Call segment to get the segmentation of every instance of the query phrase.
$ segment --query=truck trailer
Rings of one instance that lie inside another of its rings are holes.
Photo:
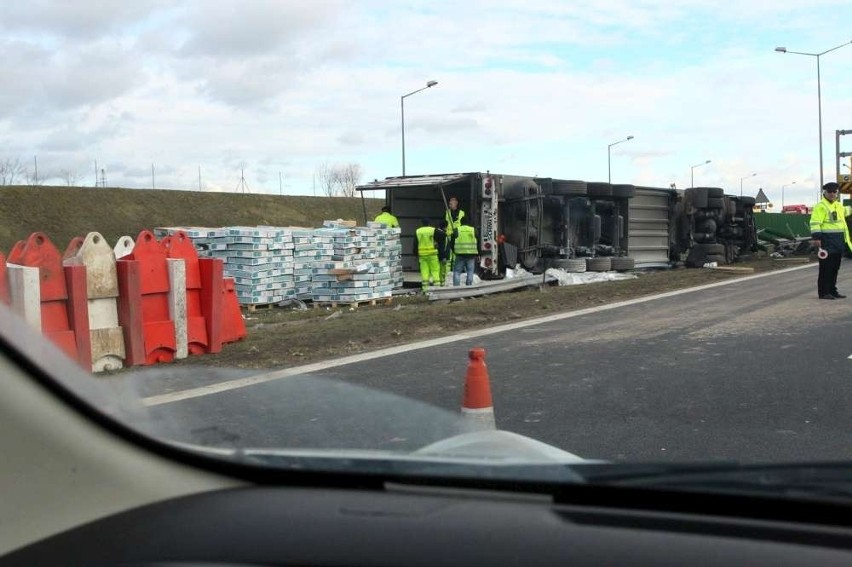
[[[358,186],[362,196],[382,190],[386,202],[401,224],[403,272],[418,272],[417,259],[413,252],[414,233],[424,217],[436,223],[445,216],[450,198],[455,197],[475,228],[480,241],[479,275],[484,279],[504,278],[506,269],[519,265],[530,272],[539,273],[551,267],[575,271],[667,267],[690,258],[692,265],[709,255],[713,261],[732,261],[741,254],[740,245],[751,246],[754,229],[748,198],[725,197],[723,189],[701,188],[682,190],[539,177],[472,172],[414,176],[391,177]],[[689,258],[689,251],[697,244],[704,245]],[[711,227],[719,233],[711,237],[706,234]]]

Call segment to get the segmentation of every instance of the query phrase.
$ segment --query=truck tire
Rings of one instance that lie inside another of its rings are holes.
[[[707,187],[707,192],[708,198],[719,198],[724,197],[724,189],[716,187]]]
[[[689,200],[694,208],[699,209],[703,209],[707,207],[707,188],[701,187],[697,188],[691,188],[686,190],[689,194]]]
[[[565,270],[566,272],[573,273],[581,273],[586,271],[586,260],[581,258],[579,259],[575,258],[573,259],[559,259],[554,261],[552,267]]]
[[[725,248],[723,244],[713,243],[707,243],[705,244],[697,244],[693,246],[693,250],[699,251],[704,255],[724,255],[725,251]]]
[[[584,196],[588,194],[587,183],[583,181],[577,181],[571,180],[567,181],[561,180],[553,180],[552,191],[553,195],[578,196]]]
[[[707,208],[712,209],[722,209],[724,206],[724,201],[723,197],[708,197],[707,202]]]
[[[613,197],[613,192],[612,186],[610,183],[598,182],[591,182],[587,184],[588,197]]]
[[[741,204],[744,208],[748,208],[753,207],[756,203],[756,201],[754,197],[746,196],[740,197],[740,199]]]
[[[612,270],[619,271],[626,271],[631,270],[635,268],[635,259],[632,257],[626,256],[624,257],[613,257],[611,261],[611,266]]]
[[[715,219],[711,218],[706,218],[696,223],[696,227],[697,231],[705,233],[716,234],[718,226]]]
[[[696,243],[703,244],[708,244],[715,243],[716,237],[715,232],[711,233],[699,232],[693,233],[693,239]]]
[[[723,265],[727,263],[724,255],[706,255],[705,259],[705,263],[715,262],[719,265]]]
[[[599,272],[603,272],[610,271],[612,268],[611,257],[597,257],[593,258],[589,258],[586,260],[587,266],[587,271]]]
[[[634,185],[626,184],[612,184],[612,196],[615,198],[632,198],[635,196],[636,190]]]

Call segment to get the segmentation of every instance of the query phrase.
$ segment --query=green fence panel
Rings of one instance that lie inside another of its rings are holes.
[[[809,224],[810,215],[801,214],[781,213],[757,213],[754,215],[756,228],[759,236],[762,231],[787,238],[804,237],[810,235]]]

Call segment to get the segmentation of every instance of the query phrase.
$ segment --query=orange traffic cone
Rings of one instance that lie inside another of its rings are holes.
[[[469,350],[469,362],[466,375],[463,404],[461,410],[463,420],[471,430],[492,430],[496,429],[493,406],[487,367],[484,360],[486,352],[484,348],[479,347]]]

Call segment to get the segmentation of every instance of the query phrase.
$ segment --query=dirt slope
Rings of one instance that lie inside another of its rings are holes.
[[[239,225],[319,226],[323,220],[341,218],[365,221],[361,198],[340,198],[199,192],[190,191],[121,189],[113,188],[0,186],[0,251],[8,252],[12,245],[35,231],[45,232],[61,251],[74,236],[94,231],[101,232],[111,244],[122,235],[136,236],[141,229],[159,226],[179,225],[216,226]],[[367,218],[373,219],[383,204],[379,199],[366,199]]]

